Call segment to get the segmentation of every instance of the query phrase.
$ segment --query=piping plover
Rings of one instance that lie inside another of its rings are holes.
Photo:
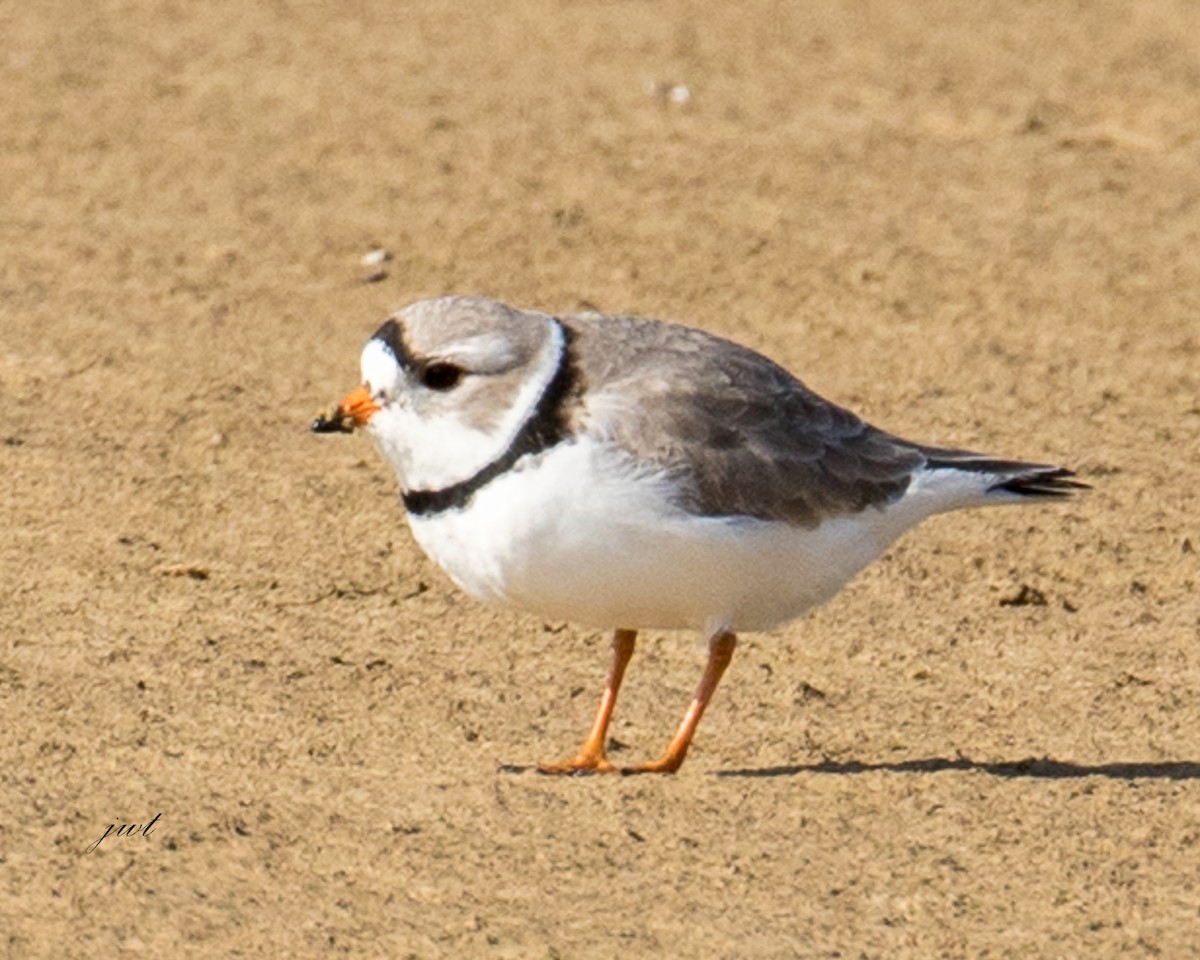
[[[916,444],[882,431],[813,393],[773,361],[732,342],[687,327],[631,316],[549,315],[482,298],[448,297],[417,302],[389,318],[368,341],[361,357],[363,384],[312,426],[318,433],[364,428],[397,474],[411,530],[421,546],[467,594],[552,618],[616,629],[610,673],[592,729],[575,757],[538,768],[546,773],[675,772],[683,761],[702,715],[733,654],[737,632],[771,630],[826,601],[906,530],[933,514],[966,507],[1062,498],[1081,485],[1066,468]],[[699,629],[709,638],[709,659],[696,693],[665,753],[655,762],[619,769],[605,755],[608,725],[638,629]]]

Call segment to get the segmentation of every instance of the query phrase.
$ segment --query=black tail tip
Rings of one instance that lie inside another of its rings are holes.
[[[1076,479],[1076,473],[1068,468],[1046,466],[1035,468],[989,487],[987,493],[1008,493],[1019,496],[1042,498],[1065,498],[1071,496],[1075,491],[1091,489],[1090,485]]]

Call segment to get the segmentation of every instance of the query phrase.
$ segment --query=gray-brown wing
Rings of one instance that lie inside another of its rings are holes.
[[[741,346],[689,328],[628,317],[587,316],[567,318],[578,337],[579,362],[589,393],[587,415],[618,446],[671,472],[679,481],[681,506],[701,515],[741,515],[811,526],[827,516],[852,513],[893,501],[907,489],[912,473],[926,458],[913,446],[869,425],[850,412],[822,399],[773,362]]]

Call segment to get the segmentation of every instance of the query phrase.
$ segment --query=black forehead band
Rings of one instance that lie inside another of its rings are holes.
[[[387,347],[401,367],[405,369],[414,369],[419,365],[415,356],[409,348],[404,339],[404,330],[398,320],[391,318],[386,321],[373,335],[372,339],[380,341]]]

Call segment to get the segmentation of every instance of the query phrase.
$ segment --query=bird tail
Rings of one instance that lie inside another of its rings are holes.
[[[1070,496],[1077,490],[1090,489],[1089,485],[1076,479],[1074,471],[1061,466],[995,458],[969,451],[929,447],[919,447],[926,458],[926,470],[950,470],[976,476],[985,498],[996,502],[1037,499],[1062,499]]]

